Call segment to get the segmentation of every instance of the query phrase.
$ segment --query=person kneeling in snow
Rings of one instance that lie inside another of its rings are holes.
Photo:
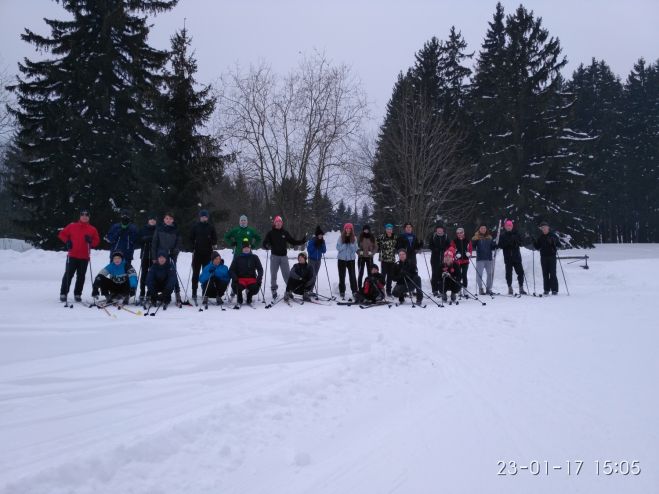
[[[461,267],[454,260],[454,251],[450,248],[449,250],[445,251],[441,270],[442,279],[439,288],[443,301],[447,301],[448,297],[447,293],[451,291],[451,300],[455,301],[458,293],[460,293],[462,287],[459,281],[461,276]]]
[[[129,265],[127,266],[123,253],[119,251],[114,251],[111,257],[113,261],[102,269],[97,275],[93,284],[92,297],[98,298],[99,294],[99,290],[106,298],[109,303],[114,299],[123,299],[123,304],[129,304],[129,297],[135,295],[135,291],[137,286],[137,276],[135,270]]]
[[[217,304],[220,305],[223,303],[222,298],[226,290],[231,279],[228,269],[218,251],[213,251],[211,255],[211,262],[204,267],[199,278],[201,284],[203,296],[203,305],[208,304],[209,297],[216,298]]]
[[[403,303],[407,294],[412,292],[416,289],[417,304],[421,304],[423,295],[420,289],[421,285],[421,280],[418,274],[416,263],[412,263],[409,258],[408,260],[406,247],[399,250],[399,261],[394,267],[392,279],[397,282],[393,290],[393,295],[398,298],[400,303]]]
[[[146,284],[148,289],[147,296],[151,303],[151,305],[155,305],[159,300],[166,307],[171,301],[172,293],[175,289],[177,278],[175,267],[173,263],[169,260],[168,252],[164,249],[160,249],[157,253],[156,263],[151,266],[148,271]]]
[[[376,303],[385,299],[385,295],[386,279],[384,275],[380,273],[378,265],[374,263],[371,266],[369,275],[364,281],[364,283],[357,296],[356,299],[358,303]]]
[[[314,281],[314,268],[307,263],[307,257],[306,253],[302,252],[297,255],[298,263],[294,265],[291,271],[290,271],[285,293],[284,298],[285,301],[290,300],[294,294],[302,295],[304,301],[310,301],[309,293],[313,287]]]
[[[243,304],[243,291],[247,291],[247,304],[252,304],[252,298],[260,289],[263,276],[263,268],[259,258],[255,255],[251,253],[251,247],[249,238],[244,238],[242,242],[242,253],[234,257],[229,270],[232,281],[232,288],[237,297],[238,304]]]

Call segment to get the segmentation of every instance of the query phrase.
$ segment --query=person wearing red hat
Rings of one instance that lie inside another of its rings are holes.
[[[80,213],[79,221],[71,223],[64,228],[59,232],[58,237],[66,246],[68,252],[65,272],[62,280],[60,294],[60,301],[66,302],[72,279],[74,274],[76,275],[76,281],[74,289],[74,297],[77,302],[81,301],[81,296],[85,281],[85,276],[90,258],[90,254],[91,248],[97,247],[100,242],[100,238],[97,229],[90,224],[90,215],[88,209],[82,209]]]
[[[351,291],[355,298],[358,292],[357,281],[355,271],[355,258],[358,248],[357,242],[352,223],[346,223],[337,241],[336,247],[337,251],[337,262],[339,278],[339,291],[341,299],[345,300],[345,289],[346,291],[345,279],[346,271],[348,271]]]
[[[295,245],[301,245],[306,242],[306,238],[299,239],[294,239],[288,231],[283,228],[283,219],[278,215],[274,217],[272,229],[267,233],[263,241],[263,248],[267,250],[271,250],[270,259],[270,275],[272,298],[276,299],[278,295],[277,292],[278,287],[277,278],[278,271],[281,271],[285,286],[287,284],[290,274],[290,269],[287,254],[287,248],[288,244]]]

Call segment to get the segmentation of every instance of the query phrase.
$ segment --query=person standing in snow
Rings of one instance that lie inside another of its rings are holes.
[[[429,235],[427,245],[431,252],[431,256],[430,261],[432,273],[431,278],[431,287],[433,296],[437,297],[440,291],[440,285],[442,282],[442,265],[445,251],[451,246],[443,224],[438,223],[435,227],[435,231]]]
[[[468,288],[468,270],[470,262],[469,258],[471,257],[472,251],[472,244],[465,236],[464,228],[460,227],[456,229],[456,237],[451,243],[451,247],[455,253],[455,263],[459,268],[459,273],[458,280],[460,281],[462,288]]]
[[[139,305],[143,305],[145,297],[145,289],[147,282],[148,271],[152,264],[152,242],[156,227],[157,221],[157,216],[153,213],[149,213],[147,217],[147,224],[143,226],[139,233],[138,239],[140,243],[141,253],[140,251],[141,264],[139,277],[140,295],[138,302]]]
[[[540,259],[543,277],[543,287],[544,295],[548,295],[550,290],[553,295],[557,295],[559,290],[558,279],[556,275],[557,252],[560,246],[560,240],[556,234],[550,230],[549,224],[544,220],[540,225],[540,229],[542,233],[533,243],[535,249],[540,252]]]
[[[337,263],[339,278],[339,292],[341,299],[345,299],[345,289],[346,291],[345,279],[346,271],[348,272],[351,291],[354,297],[358,290],[355,272],[355,257],[358,249],[357,242],[353,229],[352,223],[346,223],[337,241],[336,247],[337,253]]]
[[[276,299],[278,295],[277,274],[280,269],[285,284],[287,283],[290,272],[289,262],[287,255],[287,248],[288,244],[295,245],[301,245],[306,242],[306,238],[298,239],[294,239],[287,230],[283,229],[283,219],[278,215],[274,217],[272,229],[266,235],[263,241],[263,248],[267,250],[271,250],[270,261],[270,270],[272,299]]]
[[[110,253],[118,251],[122,252],[124,261],[129,266],[131,266],[134,254],[134,250],[139,241],[139,232],[137,226],[131,222],[130,214],[127,209],[122,209],[120,213],[120,222],[112,225],[104,239],[110,246]]]
[[[156,305],[159,300],[165,307],[171,302],[171,296],[176,287],[177,277],[174,264],[170,261],[168,252],[164,249],[160,249],[154,259],[154,262],[148,271],[147,278],[147,289],[148,287],[147,297],[150,301],[151,305]]]
[[[92,298],[97,299],[99,295],[99,291],[106,297],[106,301],[110,303],[116,300],[121,300],[123,305],[128,305],[130,296],[134,296],[137,285],[137,275],[133,267],[129,264],[127,264],[121,251],[116,251],[111,254],[111,262],[102,269],[97,275],[93,283]]]
[[[229,270],[232,281],[232,288],[237,297],[238,304],[243,305],[243,291],[247,293],[246,301],[248,305],[252,303],[252,298],[260,289],[264,271],[259,258],[251,252],[251,245],[249,237],[245,237],[242,242],[242,251],[240,255],[234,256]]]
[[[371,267],[373,263],[373,259],[378,250],[378,245],[374,235],[371,232],[369,225],[364,225],[358,239],[358,288],[361,289],[363,276],[365,270],[368,277]]]
[[[308,261],[313,270],[314,277],[313,284],[315,284],[320,269],[323,256],[326,252],[326,243],[324,239],[324,233],[319,224],[315,229],[314,236],[307,243]]]
[[[396,250],[405,249],[407,262],[416,266],[417,262],[416,255],[417,251],[423,247],[423,241],[419,240],[413,232],[413,225],[407,222],[404,226],[404,231],[398,236]]]
[[[520,294],[527,294],[524,288],[524,270],[522,264],[522,259],[520,249],[522,242],[521,236],[515,228],[512,220],[506,219],[504,223],[504,230],[500,237],[498,247],[502,249],[503,253],[505,268],[505,274],[508,287],[508,294],[513,296],[514,292],[512,285],[512,273],[514,268],[517,278]]]
[[[215,251],[211,253],[211,260],[203,269],[199,279],[201,285],[203,297],[202,304],[207,306],[209,297],[216,298],[218,306],[223,304],[222,298],[231,280],[229,270],[219,252]]]
[[[192,298],[196,304],[199,279],[199,273],[202,267],[211,262],[211,255],[218,241],[216,231],[214,226],[209,220],[209,212],[205,209],[199,210],[199,220],[193,227],[190,233],[190,241],[193,249],[192,262]]]
[[[377,239],[379,250],[379,258],[382,267],[381,272],[386,280],[386,296],[392,296],[392,275],[395,263],[396,263],[396,249],[398,237],[393,231],[393,224],[387,223],[385,226],[385,233],[381,234]]]
[[[163,223],[156,227],[152,241],[152,255],[153,263],[155,263],[157,258],[157,253],[161,250],[166,251],[175,269],[177,269],[177,258],[181,250],[182,244],[181,238],[172,213],[169,212],[164,214]],[[180,307],[182,304],[180,293],[180,286],[177,273],[175,288],[176,305]]]
[[[91,248],[97,247],[100,242],[99,235],[97,229],[90,224],[90,215],[88,209],[82,209],[80,213],[79,221],[71,223],[64,228],[59,232],[58,237],[66,246],[68,252],[67,257],[65,272],[62,280],[60,292],[60,301],[66,302],[72,279],[74,274],[76,275],[76,281],[74,289],[74,298],[77,302],[81,302],[81,296],[85,281],[85,276],[90,258],[90,254]]]
[[[472,238],[472,247],[476,252],[477,256],[476,267],[477,284],[480,295],[492,294],[493,276],[493,254],[496,248],[496,241],[489,232],[486,224],[481,223],[478,230]],[[487,275],[486,287],[483,287],[483,270]]]
[[[233,255],[238,257],[242,252],[242,247],[243,239],[247,238],[249,240],[251,249],[257,249],[261,241],[261,236],[256,230],[248,226],[248,219],[246,215],[241,215],[239,219],[239,226],[236,227],[225,233],[224,240],[229,247],[233,249]]]
[[[291,270],[286,287],[284,298],[285,301],[292,299],[294,294],[302,295],[304,301],[311,301],[309,294],[313,288],[314,280],[313,269],[307,262],[307,255],[303,252],[299,252],[297,259],[298,261]]]

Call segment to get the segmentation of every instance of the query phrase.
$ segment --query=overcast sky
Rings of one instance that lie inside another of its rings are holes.
[[[412,64],[414,54],[432,35],[445,39],[452,24],[461,30],[472,51],[478,51],[496,4],[495,0],[369,0],[181,0],[173,11],[154,17],[151,44],[160,48],[168,47],[170,35],[186,20],[198,61],[200,82],[210,82],[237,61],[244,66],[262,59],[269,61],[276,70],[286,71],[297,63],[301,52],[324,51],[332,61],[348,63],[360,78],[371,101],[374,115],[380,119],[398,73]],[[563,53],[568,57],[567,76],[582,62],[588,63],[592,57],[606,60],[623,80],[635,61],[642,56],[651,61],[659,59],[659,0],[527,0],[523,4],[541,17],[551,35],[560,37]],[[61,18],[63,10],[54,0],[0,0],[0,63],[13,71],[19,58],[36,56],[35,49],[18,39],[25,26],[44,34],[48,33],[42,18]],[[507,13],[513,13],[520,1],[502,1]]]

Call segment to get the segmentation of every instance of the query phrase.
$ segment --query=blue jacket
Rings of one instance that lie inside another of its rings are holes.
[[[139,239],[139,232],[137,227],[135,224],[131,223],[124,227],[119,223],[117,223],[112,225],[104,239],[110,244],[110,257],[114,251],[120,251],[124,254],[124,259],[129,262],[133,260],[133,254]]]
[[[324,253],[326,253],[326,244],[323,239],[322,244],[319,249],[316,245],[316,237],[310,239],[307,243],[307,250],[309,259],[314,260],[321,260]]]
[[[123,261],[118,265],[111,263],[106,266],[99,272],[98,276],[108,278],[115,283],[122,284],[128,280],[130,288],[136,288],[138,282],[135,270],[131,267],[127,270],[125,261]]]
[[[155,263],[149,268],[147,276],[147,286],[150,294],[155,294],[161,292],[170,294],[174,291],[177,277],[174,265],[169,261],[163,265]]]
[[[224,283],[229,283],[230,279],[229,271],[228,267],[224,263],[222,260],[219,265],[215,266],[212,261],[204,267],[199,277],[199,282],[205,285],[210,279],[212,275],[220,281]]]
[[[493,252],[497,247],[496,240],[492,238],[489,232],[483,235],[477,232],[472,238],[472,246],[476,252],[477,256],[477,261],[491,261],[493,258]]]
[[[357,239],[352,243],[342,243],[342,237],[338,238],[336,246],[337,252],[337,259],[345,261],[354,261],[357,253],[358,248]]]

